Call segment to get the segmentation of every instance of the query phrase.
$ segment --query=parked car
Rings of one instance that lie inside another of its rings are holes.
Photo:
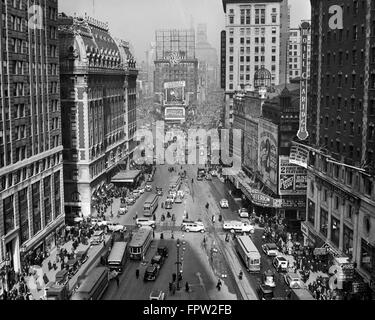
[[[239,212],[239,216],[242,218],[249,218],[249,213],[247,209],[246,208],[242,208],[237,212]]]
[[[154,228],[156,227],[156,222],[152,220],[150,220],[146,218],[139,218],[137,219],[136,220],[136,224],[138,227],[147,226]]]
[[[107,227],[110,232],[117,232],[124,231],[124,232],[126,231],[126,227],[118,223],[112,222],[111,222],[107,224]]]
[[[295,273],[288,272],[288,273],[284,275],[284,279],[287,285],[292,289],[299,289],[304,287],[304,285],[299,275]]]
[[[183,202],[181,197],[177,196],[179,197],[176,197],[175,202],[177,204],[181,204]]]
[[[267,270],[269,271],[264,272],[263,277],[263,284],[272,288],[274,288],[276,287],[275,276],[274,272],[270,271],[272,270]]]
[[[183,223],[182,230],[186,232],[199,232],[204,233],[206,231],[204,225],[201,223]]]
[[[91,222],[92,226],[97,226],[102,227],[107,225],[108,223],[108,222],[103,220],[99,218],[91,218]]]
[[[161,187],[157,187],[156,190],[156,194],[159,196],[163,196],[163,189]]]
[[[103,231],[95,231],[90,240],[90,244],[93,245],[98,245],[105,241],[104,233]]]
[[[140,194],[144,194],[145,190],[145,188],[143,187],[139,187],[138,190]]]
[[[276,270],[281,271],[287,271],[288,269],[288,259],[287,261],[284,257],[278,256],[280,257],[275,257],[273,260],[273,264],[276,269]]]
[[[223,229],[227,231],[229,231],[233,233],[236,232],[254,233],[255,229],[255,227],[248,222],[250,221],[241,222],[243,221],[224,221],[223,225]]]
[[[157,277],[159,272],[159,268],[156,265],[152,264],[146,268],[146,270],[144,276],[144,281],[155,281]]]
[[[158,247],[157,250],[157,254],[163,256],[165,258],[169,257],[168,256],[168,247],[166,246],[162,246],[162,245]]]
[[[263,284],[260,284],[257,290],[258,295],[261,301],[262,300],[271,300],[275,297],[274,296],[273,288]]]
[[[220,202],[220,207],[223,208],[229,208],[229,204],[228,200],[224,199],[223,198]]]
[[[158,300],[156,301],[161,300],[165,300],[165,293],[159,290],[153,290],[150,295],[149,300]]]
[[[126,202],[128,205],[132,205],[135,204],[136,200],[134,197],[131,196],[126,198]]]
[[[278,248],[276,244],[272,243],[267,243],[262,245],[262,249],[265,254],[270,257],[276,257],[278,253]]]
[[[145,188],[146,193],[147,192],[151,192],[152,190],[152,185],[147,184]]]
[[[164,256],[156,254],[151,260],[151,264],[155,264],[160,269],[163,265],[165,260]]]
[[[138,199],[140,196],[140,192],[137,188],[136,190],[133,190],[132,194],[134,198]]]

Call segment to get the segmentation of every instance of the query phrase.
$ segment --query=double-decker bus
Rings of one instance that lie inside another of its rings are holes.
[[[158,207],[159,199],[158,195],[154,194],[153,194],[148,197],[144,204],[144,216],[152,216],[157,208]]]
[[[151,227],[146,226],[139,228],[139,229],[133,236],[128,246],[129,250],[130,258],[134,260],[140,260],[145,256],[148,249],[152,241],[153,237],[153,230]]]

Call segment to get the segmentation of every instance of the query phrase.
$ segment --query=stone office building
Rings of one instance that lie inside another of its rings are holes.
[[[110,178],[117,173],[119,168],[128,166],[129,154],[135,149],[135,143],[132,138],[136,130],[136,81],[137,73],[134,60],[131,56],[127,43],[122,41],[115,41],[109,32],[108,25],[88,17],[81,18],[75,17],[68,17],[62,13],[59,19],[60,49],[61,79],[61,95],[63,126],[65,202],[65,211],[68,219],[80,216],[87,217],[91,215],[97,200],[105,194],[110,183]]]
[[[57,24],[57,0],[41,0],[38,5],[43,16],[36,25],[28,23],[28,1],[18,0],[1,1],[0,8],[1,23],[0,28],[0,59],[1,63],[0,82],[0,241],[0,269],[19,271],[25,266],[25,256],[35,251],[47,251],[55,246],[64,225],[62,147],[61,128],[58,41]]]
[[[375,277],[375,190],[374,186],[375,114],[375,2],[370,0],[357,1],[349,0],[342,1],[332,0],[312,0],[312,14],[311,91],[308,113],[310,138],[309,142],[310,156],[308,171],[307,219],[303,226],[306,242],[318,247],[325,243],[338,255],[347,255],[357,266],[357,271],[368,281],[374,283]]]

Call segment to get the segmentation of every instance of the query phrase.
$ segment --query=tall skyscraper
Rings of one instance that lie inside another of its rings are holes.
[[[375,283],[375,190],[374,186],[375,116],[375,30],[374,26],[375,14],[375,2],[370,0],[362,1],[347,0],[339,2],[331,0],[312,0],[312,8],[311,87],[308,107],[309,131],[310,137],[309,144],[307,220],[302,227],[306,243],[319,247],[325,244],[334,254],[346,256],[357,265],[357,270],[368,282]]]
[[[1,21],[0,30],[0,59],[1,63],[0,80],[0,248],[0,269],[5,265],[18,272],[30,261],[28,258],[38,252],[48,251],[55,246],[64,225],[62,147],[60,101],[58,32],[57,23],[57,12],[58,8],[56,0],[42,0],[33,6],[34,15],[28,20],[30,9],[27,1],[15,0],[2,1],[0,8]]]
[[[223,5],[225,14],[226,36],[226,82],[225,86],[226,96],[226,111],[229,121],[227,125],[232,123],[233,95],[236,90],[243,89],[248,85],[252,86],[254,83],[254,75],[262,66],[271,72],[271,85],[274,86],[285,82],[286,61],[287,53],[287,45],[289,34],[289,15],[288,0],[265,1],[259,0],[223,0]]]
[[[209,42],[207,36],[207,24],[199,24],[197,28],[196,56],[199,62],[199,77],[200,95],[203,101],[208,97],[209,93],[215,90],[219,87],[219,63],[218,58],[217,51]]]

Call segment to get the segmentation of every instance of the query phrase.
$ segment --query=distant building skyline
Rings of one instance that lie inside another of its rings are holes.
[[[134,53],[136,58],[139,62],[143,61],[150,42],[154,40],[155,29],[180,29],[189,28],[193,25],[196,29],[197,25],[201,23],[207,24],[208,34],[208,40],[219,53],[220,47],[220,33],[225,27],[224,23],[225,19],[221,0],[192,0],[188,1],[178,0],[158,0],[158,5],[151,6],[156,2],[149,0],[142,0],[127,2],[116,0],[105,1],[95,0],[82,0],[78,1],[70,0],[59,1],[59,12],[64,12],[69,15],[84,15],[85,13],[97,19],[105,22],[108,21],[112,36],[121,38],[130,42],[134,48]],[[309,0],[289,0],[289,5],[291,5],[291,27],[298,27],[300,21],[305,19],[309,20],[311,15],[311,8]],[[138,12],[142,14],[142,19],[139,18]],[[95,3],[95,11],[92,4]]]

